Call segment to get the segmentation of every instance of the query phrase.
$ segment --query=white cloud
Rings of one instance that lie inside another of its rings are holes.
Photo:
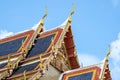
[[[2,39],[13,34],[13,32],[9,32],[6,30],[0,30],[0,39]]]
[[[91,65],[96,64],[101,61],[100,60],[98,57],[97,57],[93,55],[84,53],[79,53],[78,56],[78,58],[81,65],[82,62],[83,66],[87,66]]]
[[[116,80],[120,79],[120,75],[119,77],[120,71],[120,32],[118,35],[118,39],[112,42],[111,45],[111,53],[110,57],[112,61],[113,66],[112,64],[113,67],[111,68],[112,70],[111,69],[113,79]]]
[[[119,77],[120,73],[120,66],[117,66],[115,67],[111,70],[112,74],[111,72],[112,76],[112,78],[113,80],[117,80],[120,79],[120,75]]]
[[[112,3],[114,7],[118,6],[120,1],[120,0],[112,0]]]

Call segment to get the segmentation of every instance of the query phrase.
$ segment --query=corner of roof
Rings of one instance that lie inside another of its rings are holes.
[[[66,24],[67,24],[68,20],[68,17],[62,24],[57,27],[59,27],[63,29],[64,29]]]
[[[8,36],[3,37],[5,38],[0,39],[1,40],[11,37],[24,33],[28,31],[34,30],[32,29],[26,29],[26,30],[15,33],[12,34]]]

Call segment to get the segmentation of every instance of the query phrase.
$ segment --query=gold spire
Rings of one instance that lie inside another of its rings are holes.
[[[72,15],[74,14],[76,7],[76,5],[74,4],[72,5],[74,6],[68,18],[68,22],[70,22],[71,24],[72,20]]]
[[[9,69],[11,68],[11,64],[10,55],[8,55],[8,64],[7,65]]]
[[[22,42],[22,56],[25,57],[24,53],[25,54],[29,53],[28,52],[28,48],[25,48],[25,45],[23,39]]]
[[[104,80],[105,75],[105,71],[107,67],[108,63],[108,59],[110,58],[108,58],[111,52],[111,47],[109,45],[109,49],[107,54],[104,60],[104,64],[102,73],[101,78],[100,80]]]
[[[40,56],[40,61],[42,64],[43,61],[41,55]]]
[[[52,37],[51,41],[52,47],[52,51],[55,52],[55,48],[54,39]]]
[[[39,66],[42,71],[44,67],[43,66],[43,60],[40,54],[40,58],[38,59],[40,59],[40,63]]]
[[[24,80],[27,80],[26,76],[26,72],[25,70],[23,74],[24,76]]]
[[[54,44],[54,39],[52,37],[51,41],[52,47]]]
[[[109,49],[107,54],[105,58],[106,60],[107,62],[108,60],[108,58],[111,52],[111,47],[109,45]]]
[[[41,23],[43,26],[44,24],[44,19],[48,14],[48,7],[46,7],[46,11],[42,18]]]
[[[22,53],[24,50],[24,41],[22,39]]]

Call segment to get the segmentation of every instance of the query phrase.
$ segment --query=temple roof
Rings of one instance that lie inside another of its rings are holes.
[[[73,37],[71,25],[72,19],[72,14],[74,13],[74,9],[73,9],[70,14],[68,18],[63,24],[58,27],[51,30],[44,31],[43,24],[44,26],[44,19],[47,15],[47,10],[46,13],[45,13],[35,29],[31,29],[23,32],[18,33],[0,40],[0,80],[2,79],[3,80],[35,80],[39,79],[46,80],[46,79],[53,80],[59,79],[60,80],[109,80],[107,79],[112,80],[110,74],[109,66],[108,61],[108,56],[110,53],[108,52],[107,56],[103,62],[101,63],[86,67],[83,67],[79,65],[78,60],[77,53]]]
[[[62,74],[62,78],[58,80],[99,80],[99,77],[101,69],[100,68],[96,66],[92,66],[92,67],[85,68],[81,68],[73,70],[67,71]]]
[[[108,60],[109,62],[108,57],[110,54],[110,48],[106,56],[100,63],[87,66],[82,66],[81,64],[81,67],[76,69],[71,70],[63,72],[60,77],[59,80],[112,80],[110,73],[109,65]]]
[[[50,54],[50,52],[52,48],[52,44],[54,43],[54,44],[58,43],[59,40],[64,30],[64,27],[67,25],[61,25],[60,27],[52,29],[53,30],[49,30],[44,32],[40,32],[37,36],[37,37],[34,42],[32,47],[26,57],[26,59],[22,60],[19,65],[18,68],[13,70],[12,75],[11,77],[7,78],[8,79],[12,79],[17,78],[23,76],[24,71],[28,72],[26,73],[29,74],[29,73],[33,74],[32,72],[36,71],[39,67],[40,59],[39,61],[39,57],[41,54],[44,60],[45,63],[46,58],[47,60]],[[20,52],[22,51],[23,43],[25,47],[27,45],[29,41],[32,37],[35,31],[33,30],[27,30],[26,32],[20,33],[14,35],[0,40],[0,52],[1,50],[0,59],[0,72],[4,72],[5,71],[8,64],[8,56],[10,56],[10,60],[13,61],[14,61],[21,55]],[[66,55],[68,56],[69,68],[71,69],[78,68],[79,66],[79,65],[76,58],[78,58],[74,54],[75,47],[72,35],[71,26],[72,25],[70,25],[65,36],[63,40],[64,40],[64,47],[66,47],[67,54],[66,52],[65,56]],[[69,42],[69,46],[68,44]],[[53,63],[52,65],[54,65]]]
[[[112,80],[111,76],[110,75],[109,65],[107,61],[103,60],[105,61],[103,61],[100,63],[92,65],[86,66],[79,68],[67,71],[66,71],[63,73],[61,75],[59,79],[60,80]]]

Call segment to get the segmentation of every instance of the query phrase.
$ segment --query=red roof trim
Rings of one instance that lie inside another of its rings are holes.
[[[100,68],[95,66],[96,67],[93,67],[85,69],[81,69],[76,71],[72,71],[68,73],[64,74],[62,80],[68,80],[68,78],[73,76],[80,75],[86,73],[93,72],[92,80],[98,80],[99,78],[100,73],[101,69]]]
[[[71,69],[75,69],[80,67],[78,61],[77,60],[77,56],[76,55],[78,54],[74,53],[75,51],[75,46],[74,41],[72,35],[71,25],[68,30],[68,31],[65,36],[66,36],[64,39],[65,45],[67,56],[69,63]]]

